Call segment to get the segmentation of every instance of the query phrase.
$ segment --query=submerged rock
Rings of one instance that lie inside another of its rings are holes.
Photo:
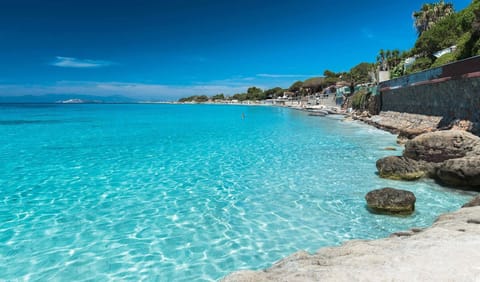
[[[391,188],[384,188],[371,191],[367,193],[365,197],[369,210],[375,213],[387,214],[404,215],[408,215],[414,212],[416,198],[414,194],[410,191],[402,190]]]
[[[448,131],[439,131],[422,134],[407,142],[405,146],[404,156],[416,160],[420,160],[428,162],[440,163],[447,160],[452,159],[465,157],[468,153],[474,153],[479,150],[480,138],[468,132],[457,130],[450,130]]]
[[[380,177],[385,178],[396,180],[416,180],[430,175],[433,170],[433,166],[428,164],[424,162],[418,161],[404,157],[396,156],[390,156],[378,160],[376,164]]]

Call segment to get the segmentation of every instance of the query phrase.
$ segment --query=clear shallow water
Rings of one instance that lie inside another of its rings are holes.
[[[401,153],[393,135],[360,124],[327,118],[309,117],[304,113],[286,109],[266,107],[162,105],[32,105],[26,106],[0,106],[0,280],[118,280],[197,281],[218,279],[234,270],[264,268],[281,258],[302,249],[312,252],[323,246],[336,245],[353,238],[370,239],[384,237],[395,231],[430,225],[439,214],[458,208],[472,196],[443,188],[430,181],[400,182],[381,179],[375,175],[375,161],[382,156]],[[413,217],[401,218],[373,215],[366,212],[364,196],[370,190],[387,186],[406,189],[417,195],[417,209]],[[382,150],[388,146],[398,147],[396,152]],[[243,111],[247,119],[240,119]]]

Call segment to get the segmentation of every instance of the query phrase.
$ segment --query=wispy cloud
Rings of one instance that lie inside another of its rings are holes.
[[[59,67],[70,68],[96,68],[109,66],[113,64],[112,62],[108,61],[99,60],[81,59],[71,57],[67,57],[57,56],[53,62],[52,61],[51,65]]]
[[[94,81],[59,81],[49,84],[4,84],[0,83],[0,94],[6,96],[38,95],[51,94],[77,94],[101,96],[121,95],[143,100],[176,100],[179,98],[194,95],[211,95],[222,93],[229,95],[246,92],[248,88],[254,86],[264,89],[268,89],[278,86],[283,87],[287,87],[293,83],[294,78],[303,79],[316,75],[287,75],[261,74],[263,75],[245,76],[240,75],[218,80],[193,82],[183,85],[159,84],[151,83],[106,81],[108,82]]]
[[[362,28],[361,31],[362,35],[367,38],[370,39],[374,39],[375,37],[375,36],[372,31],[373,30],[371,30],[367,28]]]
[[[296,74],[268,74],[262,73],[264,74],[259,74],[255,75],[258,77],[269,78],[300,78],[311,77],[320,76],[318,75],[314,75]]]
[[[103,96],[121,95],[139,99],[150,100],[176,100],[179,98],[194,95],[212,95],[222,93],[229,95],[246,91],[246,84],[240,85],[232,85],[209,83],[194,85],[172,85],[118,82],[73,81],[59,81],[54,84],[46,85],[32,85],[0,84],[0,93],[5,96],[13,96],[55,94],[77,94]]]

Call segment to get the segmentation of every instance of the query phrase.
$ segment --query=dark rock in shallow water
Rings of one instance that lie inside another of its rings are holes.
[[[422,134],[407,142],[405,146],[404,156],[416,160],[420,160],[428,162],[440,163],[446,160],[464,157],[468,154],[477,152],[480,147],[480,138],[468,132],[457,130],[451,130],[447,131],[439,131]]]
[[[437,170],[436,177],[442,182],[449,185],[456,186],[463,186],[468,188],[468,190],[475,190],[480,191],[480,156],[469,156],[463,158],[451,159],[444,162],[442,164]]]
[[[434,178],[444,184],[466,190],[473,190],[480,191],[480,137],[474,135],[468,132],[459,130],[451,130],[426,133],[408,141],[405,145],[405,149],[403,153],[403,157],[394,156],[381,159],[376,162],[377,168],[381,177],[397,180],[415,180],[424,177],[429,177]]]
[[[378,160],[376,164],[380,177],[385,178],[396,180],[416,180],[428,176],[432,173],[433,169],[433,165],[407,158],[398,156],[390,156]]]
[[[384,188],[371,191],[367,193],[365,197],[367,204],[369,210],[374,213],[386,214],[401,215],[408,215],[414,212],[416,198],[414,194],[410,191],[402,190],[391,188]]]
[[[471,200],[467,203],[462,206],[462,208],[471,207],[480,206],[480,195],[478,196],[477,196]]]

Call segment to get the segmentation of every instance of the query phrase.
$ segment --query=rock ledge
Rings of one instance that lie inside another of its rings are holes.
[[[477,281],[480,276],[480,213],[480,206],[464,208],[456,212],[442,215],[431,227],[417,233],[413,232],[411,236],[396,236],[384,239],[369,241],[350,241],[339,247],[329,247],[320,249],[316,254],[311,255],[305,252],[299,252],[276,263],[271,268],[261,271],[242,271],[234,273],[224,278],[223,282],[287,281],[401,281]]]

